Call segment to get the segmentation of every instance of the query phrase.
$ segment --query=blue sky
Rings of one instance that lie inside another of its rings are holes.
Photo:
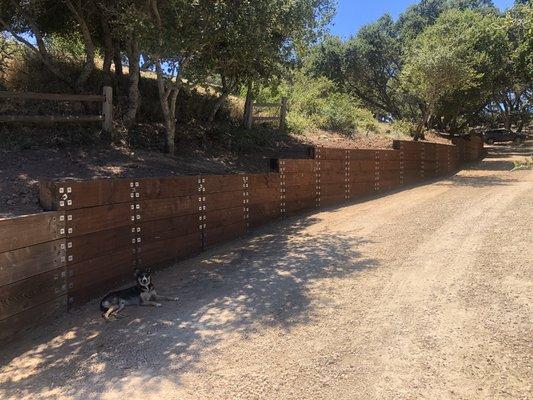
[[[415,0],[338,0],[337,14],[334,19],[331,29],[331,33],[343,37],[349,37],[356,33],[361,26],[374,21],[384,14],[389,13],[395,18],[410,5],[419,2]],[[511,6],[515,2],[512,0],[493,0],[494,4],[503,10]]]

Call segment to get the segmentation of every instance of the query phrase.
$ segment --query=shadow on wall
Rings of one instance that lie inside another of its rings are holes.
[[[100,398],[98,393],[112,388],[128,391],[126,382],[121,381],[125,371],[130,375],[143,377],[143,370],[150,369],[150,374],[179,384],[182,374],[194,370],[196,362],[220,341],[236,335],[241,341],[260,328],[269,327],[284,334],[296,326],[312,321],[317,309],[325,305],[310,297],[310,287],[322,280],[340,278],[376,266],[376,262],[362,257],[357,248],[364,241],[345,236],[305,231],[318,220],[311,216],[266,227],[253,236],[207,253],[155,275],[154,282],[162,294],[178,294],[182,300],[178,303],[169,303],[158,309],[133,307],[126,310],[127,317],[111,323],[104,323],[94,302],[59,319],[36,339],[17,342],[0,357],[0,398],[16,398],[28,394],[47,396],[53,395],[55,386],[61,395],[87,399]]]

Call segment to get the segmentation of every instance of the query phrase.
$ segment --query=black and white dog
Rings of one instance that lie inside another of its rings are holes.
[[[162,305],[157,301],[178,301],[178,297],[173,297],[161,296],[156,293],[154,286],[151,281],[151,273],[147,271],[136,271],[136,285],[122,290],[112,292],[106,295],[100,302],[100,308],[103,313],[102,316],[107,320],[112,316],[118,317],[118,313],[122,311],[125,306],[150,306],[161,307]]]

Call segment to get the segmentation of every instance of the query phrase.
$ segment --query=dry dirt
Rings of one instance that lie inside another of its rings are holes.
[[[96,303],[86,305],[3,348],[0,357],[0,399],[174,399],[532,399],[533,331],[532,316],[533,174],[531,170],[511,172],[513,159],[522,159],[528,149],[502,146],[493,148],[486,160],[448,179],[385,196],[264,227],[245,238],[216,249],[157,274],[154,279],[161,293],[180,295],[181,301],[157,309],[130,308],[126,317],[110,324],[101,321]]]
[[[269,146],[262,146],[259,152],[233,153],[222,147],[210,144],[204,148],[198,144],[196,140],[184,140],[178,144],[178,154],[174,158],[157,151],[134,149],[125,146],[70,146],[59,148],[40,146],[24,150],[12,151],[0,150],[0,218],[42,212],[42,208],[39,203],[39,181],[53,179],[81,179],[134,177],[139,178],[194,174],[221,174],[241,172],[262,172],[269,171],[269,158],[306,158],[308,146],[318,146],[348,148],[391,148],[393,139],[408,139],[404,136],[394,135],[361,134],[350,137],[333,132],[315,131],[302,135],[283,134],[265,131],[264,134],[278,136],[273,137]],[[427,139],[432,142],[450,143],[447,140],[434,134],[428,134]]]

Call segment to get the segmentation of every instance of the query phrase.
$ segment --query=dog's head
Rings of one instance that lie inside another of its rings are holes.
[[[137,271],[136,274],[136,279],[139,284],[143,286],[149,286],[151,283],[151,275],[150,271]]]

